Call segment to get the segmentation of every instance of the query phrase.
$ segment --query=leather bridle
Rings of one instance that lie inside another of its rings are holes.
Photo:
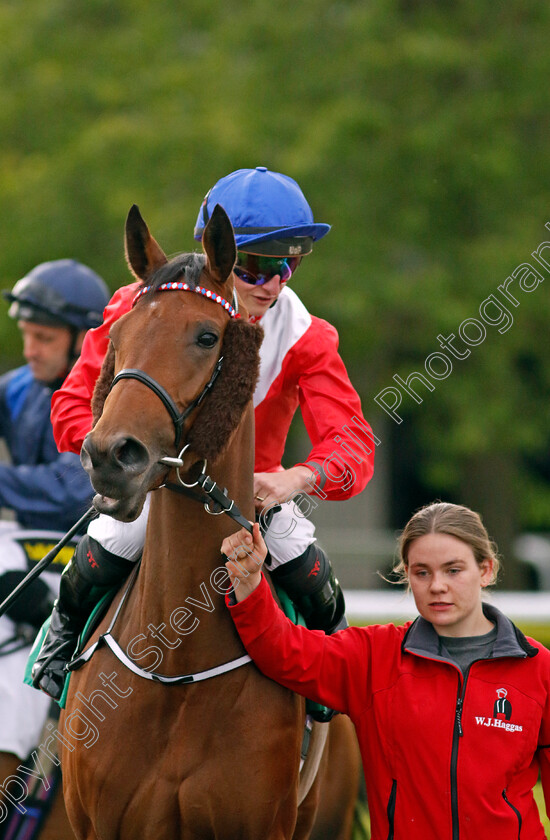
[[[126,368],[120,371],[114,378],[111,384],[110,391],[117,382],[123,379],[134,379],[145,385],[159,398],[169,413],[175,428],[175,447],[179,447],[185,421],[192,411],[200,405],[213,386],[222,368],[223,356],[220,356],[209,380],[201,391],[181,413],[174,400],[160,383],[143,370],[135,368]]]
[[[223,356],[220,356],[208,382],[198,396],[181,413],[172,398],[161,384],[143,370],[135,368],[125,368],[116,375],[111,383],[110,391],[117,382],[123,379],[133,379],[139,381],[151,390],[160,399],[170,415],[175,428],[175,447],[179,446],[183,432],[183,428],[185,421],[192,411],[200,405],[213,386],[222,368]],[[173,281],[161,284],[155,289],[151,286],[145,286],[136,294],[132,302],[132,308],[140,298],[152,290],[156,292],[171,291],[181,291],[197,293],[219,305],[227,312],[230,318],[239,318],[237,298],[234,294],[233,306],[218,294],[202,286],[191,286],[183,281]]]

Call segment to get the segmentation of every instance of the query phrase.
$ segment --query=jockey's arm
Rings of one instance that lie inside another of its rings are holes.
[[[141,284],[133,283],[117,290],[105,310],[103,323],[98,327],[87,332],[83,344],[81,354],[59,390],[52,395],[51,419],[56,443],[60,452],[74,452],[79,455],[85,435],[92,429],[91,399],[109,343],[109,332],[112,325],[131,308],[132,299]]]

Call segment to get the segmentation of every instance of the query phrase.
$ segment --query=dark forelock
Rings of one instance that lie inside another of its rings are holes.
[[[185,281],[190,287],[195,288],[198,284],[199,279],[204,268],[206,260],[204,254],[192,252],[178,255],[172,259],[154,273],[145,285],[151,286],[151,294],[161,285],[165,283],[181,281]]]

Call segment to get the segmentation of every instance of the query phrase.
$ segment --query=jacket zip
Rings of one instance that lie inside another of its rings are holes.
[[[462,709],[466,687],[467,677],[470,669],[469,667],[465,676],[455,663],[443,659],[441,661],[446,663],[456,670],[458,679],[457,694],[451,756],[450,773],[451,797],[452,840],[459,840],[458,794],[457,791],[457,767],[459,738],[463,736],[463,732],[461,720],[462,716]],[[414,655],[434,661],[436,657],[432,657],[419,653],[415,653]],[[389,835],[388,840],[392,840],[393,833]],[[461,684],[462,679],[462,689]]]
[[[463,704],[466,687],[466,676],[464,679],[461,692],[461,676],[459,673],[458,678],[457,697],[455,711],[455,719],[452,745],[450,774],[451,794],[452,834],[453,840],[459,840],[458,794],[457,773],[457,767],[459,740],[463,735],[462,723],[461,722]]]
[[[387,813],[389,825],[387,840],[394,840],[394,820],[395,816],[396,794],[397,780],[393,779],[392,782],[392,786],[388,802],[387,809]]]
[[[485,660],[474,660],[468,667],[465,674],[463,675],[462,690],[461,689],[461,681],[462,673],[459,672],[458,681],[457,698],[455,712],[455,719],[451,759],[451,798],[452,820],[452,840],[459,840],[459,821],[458,798],[457,766],[458,758],[459,739],[463,736],[462,719],[463,706],[469,673],[472,666],[476,662]]]
[[[521,836],[521,832],[522,822],[521,814],[515,806],[511,803],[507,797],[506,789],[502,791],[502,796],[505,802],[510,808],[514,813],[518,821],[518,840],[520,840]]]

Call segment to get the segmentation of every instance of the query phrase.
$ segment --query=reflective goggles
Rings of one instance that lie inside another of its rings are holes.
[[[264,256],[238,251],[236,264],[233,272],[244,282],[251,285],[264,285],[276,276],[280,276],[280,283],[286,283],[290,278],[300,263],[302,256],[276,257]]]

